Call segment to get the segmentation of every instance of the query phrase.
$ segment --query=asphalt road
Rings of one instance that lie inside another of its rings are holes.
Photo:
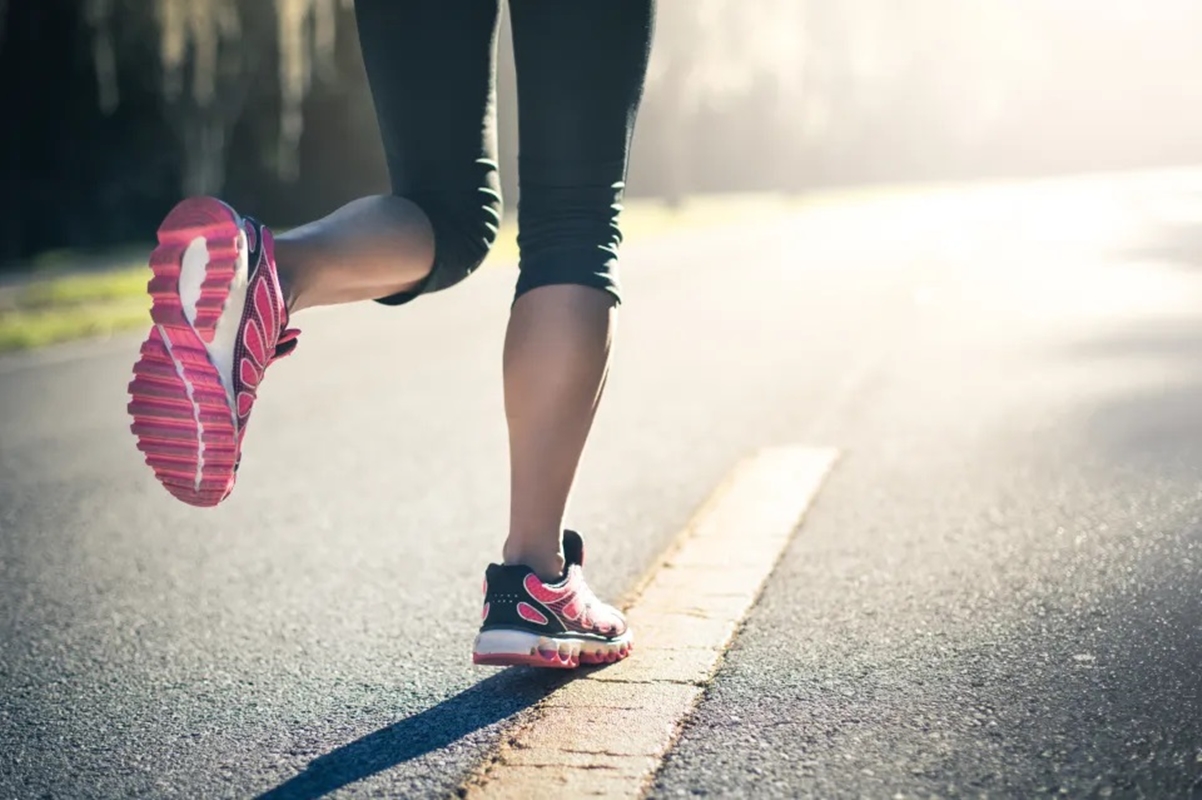
[[[1202,796],[1202,274],[1202,179],[1196,172],[1145,177],[1042,182],[818,207],[786,218],[630,243],[626,251],[627,294],[613,379],[571,518],[590,538],[590,575],[599,592],[628,590],[735,460],[759,446],[786,443],[838,446],[845,453],[658,779],[654,795],[870,797]],[[179,505],[151,480],[127,432],[123,398],[137,337],[0,359],[0,797],[447,797],[498,736],[501,724],[537,701],[560,677],[527,671],[494,672],[468,664],[483,565],[499,551],[505,516],[505,445],[499,381],[500,344],[514,272],[495,266],[458,289],[399,310],[370,305],[315,311],[296,320],[304,332],[297,355],[273,367],[251,426],[238,490],[225,506],[206,512]]]

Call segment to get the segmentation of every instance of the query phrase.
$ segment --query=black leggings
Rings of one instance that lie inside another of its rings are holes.
[[[618,297],[617,252],[621,237],[618,220],[634,123],[643,87],[652,34],[655,0],[509,0],[518,88],[520,151],[519,241],[521,256],[517,295],[547,284],[576,284],[594,287]],[[502,205],[497,174],[495,119],[495,55],[500,0],[357,0],[355,6],[361,49],[381,131],[393,193],[414,201],[430,218],[436,239],[434,270],[416,290],[378,300],[395,306],[458,283],[480,266],[496,236]]]

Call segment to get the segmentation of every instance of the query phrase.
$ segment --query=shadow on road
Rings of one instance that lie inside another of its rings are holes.
[[[1197,457],[1202,435],[1202,319],[1183,324],[1152,326],[1134,326],[1105,338],[1076,346],[1071,354],[1104,364],[1106,359],[1119,359],[1142,368],[1160,368],[1159,380],[1149,379],[1094,402],[1078,419],[1084,435],[1116,463],[1142,468],[1146,474],[1192,480],[1202,476],[1202,464]]]
[[[1166,319],[1150,317],[1110,331],[1098,338],[1074,343],[1067,351],[1068,358],[1092,360],[1103,366],[1108,360],[1120,360],[1134,368],[1160,371],[1154,380],[1132,381],[1121,391],[1091,404],[1077,419],[1090,441],[1105,448],[1105,453],[1117,463],[1141,467],[1147,474],[1194,480],[1202,473],[1202,462],[1196,457],[1202,434],[1202,314]],[[1113,255],[1120,259],[1152,260],[1172,270],[1202,270],[1202,224],[1164,223]]]
[[[1062,779],[1053,768],[1078,772],[1083,782],[1101,765],[1115,765],[1111,790],[1122,796],[1202,797],[1202,675],[1195,666],[1202,662],[1202,595],[1199,591],[1198,553],[1202,553],[1202,423],[1202,311],[1185,317],[1146,319],[1070,347],[1066,356],[1103,365],[1111,359],[1147,378],[1126,380],[1124,388],[1083,405],[1075,420],[1082,437],[1113,473],[1140,476],[1115,485],[1125,490],[1131,528],[1094,559],[1117,577],[1107,592],[1082,590],[1074,602],[1091,610],[1051,609],[1033,627],[1023,665],[1014,664],[1015,681],[994,693],[999,708],[1020,709],[1026,704],[1025,723],[1041,733],[1032,737],[1027,763],[1043,765],[1046,785]],[[1164,224],[1119,257],[1153,260],[1175,270],[1202,270],[1202,224]],[[1059,648],[1064,669],[1038,669]],[[1073,655],[1057,642],[1077,642],[1090,656]]]
[[[1173,265],[1177,267],[1196,268],[1202,267],[1202,223],[1162,223],[1132,246],[1123,249],[1121,256],[1126,259],[1147,260]]]
[[[315,800],[343,787],[445,747],[468,735],[530,707],[571,679],[570,673],[522,668],[510,668],[481,682],[433,707],[360,738],[312,761],[302,773],[259,796],[258,800]]]

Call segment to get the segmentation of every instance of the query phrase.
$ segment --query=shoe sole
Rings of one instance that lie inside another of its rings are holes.
[[[151,314],[154,325],[134,367],[134,378],[128,388],[131,400],[127,407],[138,447],[160,482],[174,497],[194,506],[210,507],[219,504],[232,490],[238,453],[237,421],[220,372],[211,359],[205,344],[212,342],[241,259],[245,260],[245,236],[236,214],[227,206],[213,198],[191,198],[176,205],[158,229],[158,243],[149,260],[154,274],[147,287],[153,299]]]
[[[518,630],[489,630],[478,633],[473,649],[473,664],[489,666],[527,666],[545,668],[572,669],[584,665],[597,665],[617,662],[627,657],[633,649],[633,641],[629,631],[620,639],[605,641],[584,638],[548,636]]]

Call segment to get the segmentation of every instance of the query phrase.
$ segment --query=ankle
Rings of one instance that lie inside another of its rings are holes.
[[[292,316],[299,308],[299,288],[296,274],[290,267],[291,260],[289,256],[290,244],[286,239],[276,238],[275,243],[274,262],[276,278],[288,315]]]
[[[503,563],[508,566],[526,566],[535,572],[539,579],[547,583],[555,583],[562,579],[566,564],[561,545],[552,551],[546,549],[524,548],[512,545],[508,541],[503,549]]]

